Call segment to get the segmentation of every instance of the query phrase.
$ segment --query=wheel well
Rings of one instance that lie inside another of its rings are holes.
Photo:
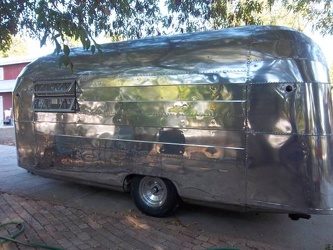
[[[134,174],[129,174],[131,175],[127,175],[124,180],[123,184],[123,188],[124,192],[128,192],[126,193],[130,192],[131,182],[132,178],[138,175]]]

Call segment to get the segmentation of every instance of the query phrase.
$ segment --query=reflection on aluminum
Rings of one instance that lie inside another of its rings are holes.
[[[18,79],[14,92],[15,120],[19,165],[39,174],[94,184],[111,188],[122,188],[128,176],[136,174],[168,178],[174,183],[180,195],[184,200],[218,206],[230,206],[257,211],[264,210],[291,213],[310,213],[333,214],[332,105],[327,65],[319,48],[309,38],[298,32],[286,28],[266,26],[248,26],[215,31],[145,39],[103,45],[103,56],[93,55],[80,49],[74,49],[70,55],[74,65],[74,73],[65,68],[58,68],[58,57],[52,55],[40,58],[26,67]]]

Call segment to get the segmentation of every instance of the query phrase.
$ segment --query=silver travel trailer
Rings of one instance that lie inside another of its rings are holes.
[[[58,68],[59,57],[53,55],[45,56],[28,65],[18,78],[14,94],[14,112],[19,166],[39,175],[130,192],[138,208],[147,215],[164,216],[171,214],[181,201],[243,211],[288,213],[293,219],[309,218],[311,214],[333,214],[333,169],[332,106],[328,68],[321,50],[312,40],[301,33],[287,28],[267,26],[247,26],[214,31],[158,37],[102,45],[103,55],[94,55],[81,49],[73,49],[70,56],[74,66],[73,72],[67,68]]]

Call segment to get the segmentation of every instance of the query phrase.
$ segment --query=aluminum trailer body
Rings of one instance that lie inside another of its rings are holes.
[[[287,28],[270,26],[247,26],[214,31],[148,38],[102,45],[103,55],[94,55],[82,49],[72,49],[70,57],[74,65],[73,72],[67,68],[58,68],[59,57],[54,55],[45,56],[28,65],[18,78],[14,94],[14,112],[19,166],[39,175],[132,192],[136,203],[141,210],[149,215],[162,216],[170,214],[176,206],[179,197],[188,202],[247,211],[265,211],[304,215],[333,213],[332,104],[328,68],[321,50],[312,40],[301,33]]]

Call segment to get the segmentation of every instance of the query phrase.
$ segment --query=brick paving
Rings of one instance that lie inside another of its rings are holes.
[[[159,250],[168,249],[203,249],[222,248],[245,249],[281,249],[261,242],[253,242],[246,239],[232,238],[203,231],[190,225],[184,225],[177,217],[163,218],[155,218],[143,215],[137,209],[129,210],[125,208],[123,212],[119,208],[104,212],[100,210],[97,212],[87,208],[74,203],[69,204],[55,203],[49,199],[26,197],[21,194],[13,194],[11,187],[0,192],[0,225],[12,221],[25,224],[25,232],[15,239],[26,242],[45,244],[69,250],[80,249],[155,249]],[[36,249],[10,242],[0,245],[0,250],[17,250]],[[12,151],[3,150],[1,161],[11,161],[15,162]],[[13,230],[13,226],[0,229],[0,236],[8,237]],[[16,176],[8,173],[13,170],[6,169],[7,176]],[[6,138],[0,132],[0,139]],[[10,130],[0,129],[9,134]]]
[[[183,225],[173,217],[164,219],[149,217],[139,213],[131,212],[104,214],[100,214],[71,207],[49,203],[49,202],[22,197],[6,193],[0,193],[0,225],[12,221],[24,223],[25,229],[24,233],[15,239],[22,241],[45,244],[63,248],[67,250],[100,249],[155,249],[159,250],[166,249],[201,249],[218,248],[261,249],[273,249],[271,246],[260,243],[230,239],[218,235],[214,235],[196,230],[192,230],[185,225]],[[0,249],[11,250],[23,250],[32,248],[14,243],[10,242],[0,246]],[[13,228],[7,227],[5,228],[0,228],[0,236],[8,236]]]

